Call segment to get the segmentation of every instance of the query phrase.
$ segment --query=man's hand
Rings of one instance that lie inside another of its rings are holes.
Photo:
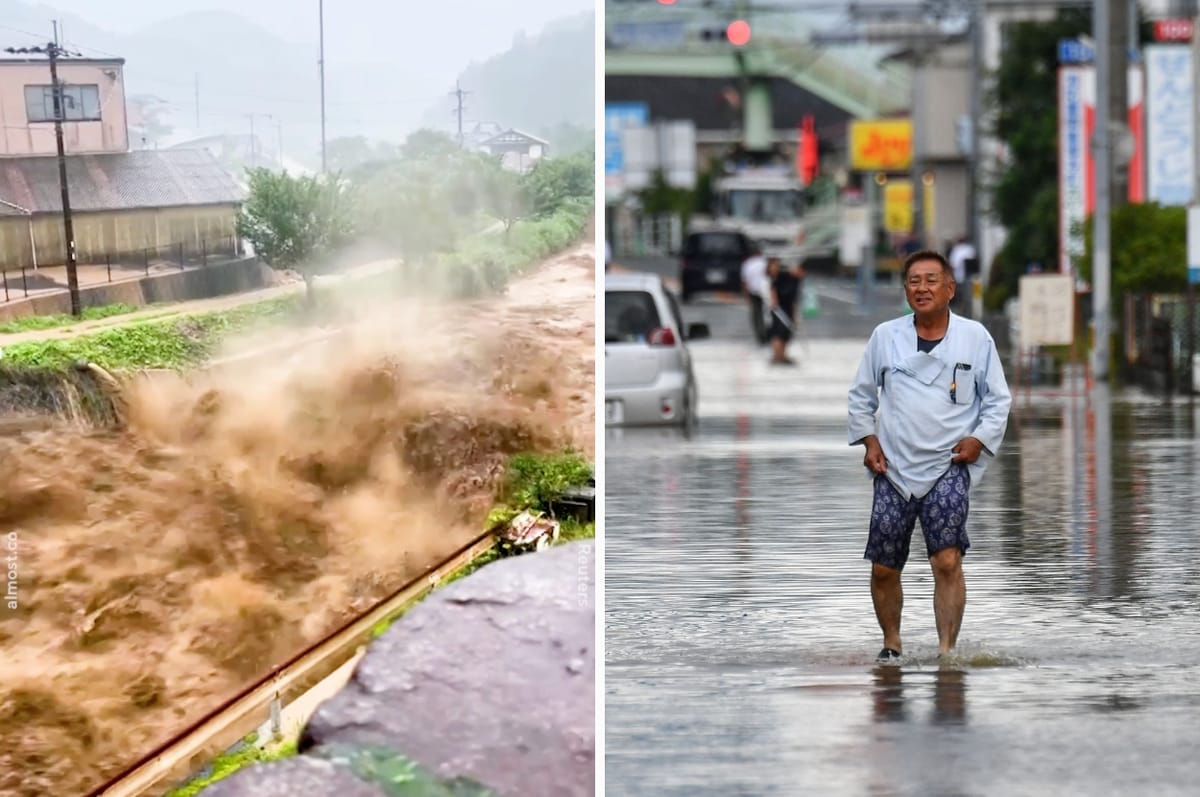
[[[967,437],[958,443],[952,450],[952,463],[959,464],[971,464],[977,461],[983,449],[983,444],[977,439],[973,437]]]
[[[864,439],[866,450],[863,461],[865,466],[874,473],[878,474],[882,474],[886,473],[887,467],[887,461],[877,437],[872,434]]]

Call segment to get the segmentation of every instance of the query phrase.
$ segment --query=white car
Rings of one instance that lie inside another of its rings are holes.
[[[697,386],[686,341],[709,337],[709,328],[703,323],[692,324],[686,332],[677,300],[657,275],[644,273],[606,274],[605,317],[605,426],[625,426],[666,424],[691,426],[696,420]]]

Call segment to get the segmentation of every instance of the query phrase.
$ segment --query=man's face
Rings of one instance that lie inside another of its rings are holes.
[[[915,312],[921,314],[939,314],[945,312],[955,294],[955,284],[951,276],[945,272],[939,262],[933,259],[917,261],[911,265],[905,278],[905,288],[907,301]]]

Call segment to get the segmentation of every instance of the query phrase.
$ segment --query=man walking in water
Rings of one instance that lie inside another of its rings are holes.
[[[907,301],[914,313],[879,325],[872,333],[849,394],[849,444],[865,446],[864,464],[873,478],[874,497],[865,558],[872,562],[871,590],[876,616],[884,636],[879,661],[899,659],[903,651],[900,634],[903,598],[901,578],[916,522],[919,518],[935,580],[934,605],[940,655],[955,647],[965,605],[965,583],[961,561],[969,546],[967,522],[970,489],[978,484],[991,457],[996,455],[1006,430],[1011,397],[993,339],[981,324],[952,313],[949,308],[957,288],[947,259],[937,252],[922,250],[907,256],[902,271]]]

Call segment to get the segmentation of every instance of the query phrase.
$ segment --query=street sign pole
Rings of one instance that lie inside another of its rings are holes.
[[[1112,170],[1110,140],[1111,135],[1109,105],[1106,99],[1111,74],[1109,54],[1110,28],[1110,0],[1095,0],[1093,24],[1096,97],[1095,110],[1095,125],[1092,142],[1095,186],[1092,273],[1094,330],[1093,371],[1096,381],[1109,381],[1111,251],[1110,246],[1110,197]]]

